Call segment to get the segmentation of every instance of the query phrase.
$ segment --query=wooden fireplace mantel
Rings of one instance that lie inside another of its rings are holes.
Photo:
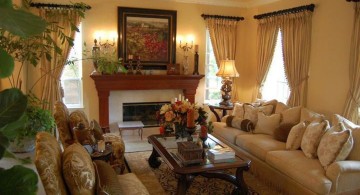
[[[199,82],[205,75],[127,75],[123,74],[107,75],[91,74],[90,77],[95,81],[95,85],[98,93],[99,105],[99,122],[102,127],[107,127],[109,124],[109,99],[110,91],[115,90],[147,90],[170,89],[183,89],[183,94],[190,102],[194,103],[195,99],[196,90],[198,86]]]

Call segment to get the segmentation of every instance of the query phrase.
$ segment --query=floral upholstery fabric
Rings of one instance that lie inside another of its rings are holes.
[[[137,177],[135,174],[131,173],[126,173],[128,174],[118,175],[117,175],[119,183],[120,183],[120,187],[122,191],[122,193],[120,194],[133,195],[149,195],[149,193],[146,188]]]
[[[61,166],[61,150],[57,141],[55,137],[50,134],[46,132],[39,132],[36,137],[36,145],[35,164],[40,177],[44,187],[46,194],[56,194],[63,195],[67,194],[65,184],[61,172],[62,167]]]
[[[320,141],[322,137],[329,128],[329,122],[326,120],[324,120],[320,122],[314,121],[309,124],[304,133],[301,143],[301,148],[307,158],[316,158],[317,156],[317,149],[319,145]]]
[[[289,150],[296,150],[300,148],[303,136],[306,129],[309,124],[309,122],[308,121],[304,121],[292,127],[289,134],[288,135],[286,143],[286,149]]]
[[[67,108],[64,103],[63,103],[59,101],[55,103],[54,108],[54,117],[56,124],[57,129],[60,137],[60,139],[64,148],[68,147],[68,146],[74,142],[72,131],[70,131],[69,124],[69,112]]]
[[[256,107],[252,106],[254,105],[249,104],[245,104],[244,107],[245,112],[244,115],[244,119],[249,119],[252,123],[256,125],[256,124],[258,120],[258,112],[262,112],[266,115],[271,115],[273,110],[273,106],[272,105],[268,105]]]
[[[63,154],[62,161],[63,163],[62,168],[64,179],[69,190],[71,194],[76,195],[93,195],[95,191],[95,172],[90,155],[88,153],[83,146],[77,143],[74,143],[65,149]]]
[[[319,146],[317,150],[317,154],[320,162],[325,168],[326,169],[331,163],[342,160],[344,161],[351,151],[353,144],[353,139],[350,130],[344,130],[336,127],[342,125],[340,122],[339,124],[334,126],[336,130],[332,127],[321,139]]]
[[[84,124],[84,128],[87,129],[89,128],[89,122],[87,118],[87,117],[83,111],[79,110],[76,110],[72,112],[69,117],[69,126],[72,133],[74,131],[74,127],[77,127],[79,123],[80,123]]]
[[[103,133],[102,129],[100,125],[96,120],[92,120],[90,123],[90,129],[92,129],[94,134],[95,139],[98,140],[104,140]]]
[[[112,142],[113,156],[114,157],[112,161],[111,160],[111,164],[114,168],[118,168],[120,169],[120,173],[124,173],[123,172],[125,169],[125,160],[124,156],[125,150],[125,145],[122,139],[121,140]]]

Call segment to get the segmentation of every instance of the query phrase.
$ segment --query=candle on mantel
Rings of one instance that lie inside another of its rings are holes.
[[[180,93],[179,96],[178,101],[182,101],[182,98],[180,97],[182,97]]]
[[[195,127],[194,114],[194,109],[189,109],[187,112],[187,128],[193,128]]]
[[[200,45],[195,45],[194,51],[197,52],[198,52],[199,46]]]

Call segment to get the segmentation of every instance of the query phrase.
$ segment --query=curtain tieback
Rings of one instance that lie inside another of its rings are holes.
[[[294,87],[299,87],[304,81],[308,80],[309,76],[306,76],[300,80]]]
[[[356,107],[360,107],[360,104],[358,99],[356,99],[352,90],[349,91],[350,99],[358,106]]]

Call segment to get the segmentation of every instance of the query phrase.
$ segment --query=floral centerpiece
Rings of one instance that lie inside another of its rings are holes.
[[[207,133],[212,133],[213,128],[212,123],[207,121],[208,117],[208,114],[203,108],[191,103],[187,101],[178,101],[171,104],[167,104],[163,105],[158,113],[158,118],[160,125],[160,133],[171,132],[175,132],[176,138],[181,137],[186,137],[190,135],[196,128],[196,126],[201,125],[201,131],[200,136],[207,136]]]

